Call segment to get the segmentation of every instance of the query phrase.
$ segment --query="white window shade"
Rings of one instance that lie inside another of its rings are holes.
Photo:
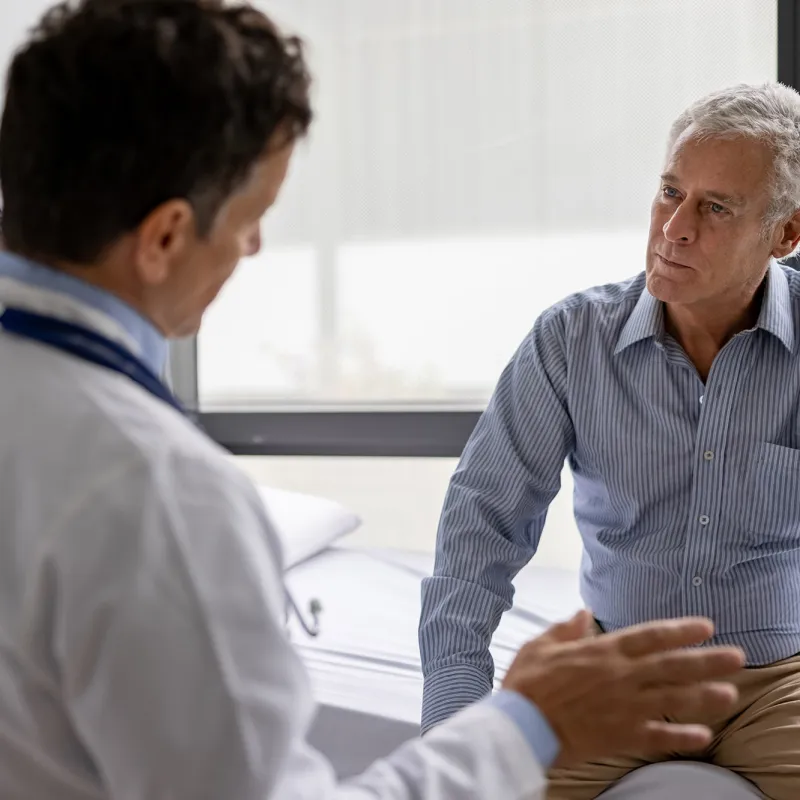
[[[777,3],[768,0],[397,0],[271,0],[262,8],[305,36],[315,77],[316,122],[308,141],[301,144],[281,201],[264,225],[264,251],[242,267],[207,316],[198,346],[200,404],[205,410],[337,405],[378,407],[416,405],[481,406],[506,362],[541,310],[573,291],[641,272],[650,205],[656,189],[669,125],[683,108],[704,93],[735,83],[774,80],[777,74]]]

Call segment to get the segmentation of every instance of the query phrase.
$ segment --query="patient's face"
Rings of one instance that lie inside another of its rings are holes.
[[[763,235],[763,220],[769,204],[769,180],[772,168],[772,153],[766,145],[750,139],[691,139],[691,129],[675,143],[668,156],[658,191],[651,209],[651,222],[646,266],[648,288],[655,297],[667,303],[692,305],[737,298],[755,290],[765,274],[773,246]]]

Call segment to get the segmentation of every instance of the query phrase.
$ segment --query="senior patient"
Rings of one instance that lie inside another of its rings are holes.
[[[654,618],[703,613],[717,622],[716,641],[743,646],[749,666],[739,681],[740,703],[732,716],[718,720],[707,758],[755,783],[772,800],[800,798],[800,290],[800,275],[774,261],[793,252],[800,238],[800,94],[779,84],[731,87],[697,101],[674,122],[652,211],[644,273],[625,282],[591,289],[567,298],[542,314],[506,369],[452,479],[441,519],[434,576],[424,582],[420,642],[424,673],[423,732],[491,690],[493,669],[488,642],[513,597],[512,578],[536,551],[549,504],[557,494],[565,458],[575,476],[574,513],[583,540],[582,595],[603,631]],[[552,774],[551,799],[592,799],[643,762],[614,759]]]

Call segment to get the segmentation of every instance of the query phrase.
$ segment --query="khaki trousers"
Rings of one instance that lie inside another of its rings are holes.
[[[741,693],[733,716],[712,724],[714,739],[706,753],[684,757],[706,761],[731,770],[750,781],[770,800],[800,800],[800,655],[768,666],[745,669],[734,681]],[[675,754],[665,753],[662,758],[655,758],[650,761],[627,759],[592,762],[573,768],[551,770],[548,800],[593,800],[629,772],[648,763],[676,759]]]

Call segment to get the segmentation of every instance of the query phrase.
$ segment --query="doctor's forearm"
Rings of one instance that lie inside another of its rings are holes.
[[[420,800],[482,800],[486,798],[502,798],[506,800],[539,800],[543,795],[547,765],[541,764],[519,724],[507,710],[492,702],[482,702],[468,708],[438,727],[423,739],[409,743],[359,777],[342,787],[336,795],[336,800]]]

